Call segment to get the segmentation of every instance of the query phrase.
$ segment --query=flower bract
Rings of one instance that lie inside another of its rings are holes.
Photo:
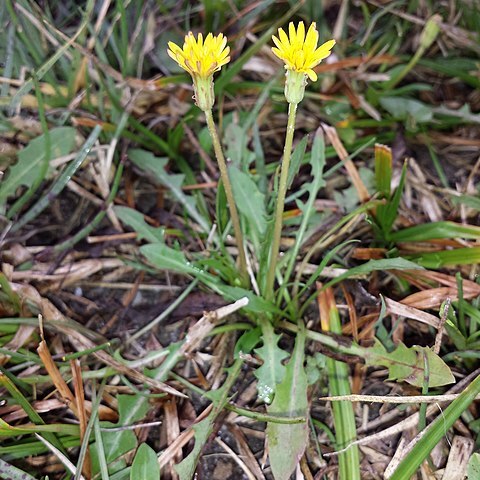
[[[278,31],[278,37],[272,35],[272,39],[276,46],[272,48],[273,53],[279,58],[285,62],[285,68],[292,71],[302,73],[306,75],[313,81],[317,81],[317,75],[313,69],[316,66],[324,59],[330,55],[332,47],[336,44],[335,40],[329,40],[317,48],[319,35],[314,21],[305,34],[305,27],[303,22],[300,22],[297,28],[290,21],[288,30],[288,34],[280,27]]]

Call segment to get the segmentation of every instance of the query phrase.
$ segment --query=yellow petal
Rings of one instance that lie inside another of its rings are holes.
[[[283,48],[282,47],[282,45],[280,41],[276,36],[272,35],[272,40],[279,49]]]
[[[284,30],[281,28],[279,28],[278,31],[280,40],[285,47],[290,47],[290,42],[288,37]]]
[[[182,50],[179,46],[174,43],[170,41],[169,43],[168,41],[168,46],[171,51],[175,53],[181,53],[182,51]]]
[[[283,56],[281,51],[278,48],[272,47],[272,52],[279,58],[283,60]]]
[[[297,70],[300,71],[302,70],[305,64],[305,52],[302,50],[298,50],[296,53],[294,60],[294,63]]]
[[[224,50],[227,44],[227,38],[220,34],[219,39],[219,43],[221,39],[221,42],[219,46],[219,50]]]
[[[290,22],[289,25],[289,35],[290,45],[292,46],[296,46],[297,40],[296,42],[297,37],[295,29],[293,22]]]
[[[313,51],[316,49],[318,41],[318,31],[317,31],[315,22],[313,22],[310,26],[307,33],[305,40],[304,47],[307,50]]]
[[[167,52],[167,53],[174,61],[178,63],[177,56],[172,50],[168,49]]]
[[[322,60],[330,55],[331,51],[331,50],[336,43],[336,41],[334,40],[329,40],[316,49],[314,53],[314,56],[316,60]]]
[[[306,72],[307,76],[309,77],[311,81],[315,82],[316,81],[318,77],[316,73],[311,69],[308,69]]]
[[[304,43],[305,39],[305,27],[303,21],[301,21],[298,26],[297,31],[297,36],[296,40],[299,47],[302,47]]]

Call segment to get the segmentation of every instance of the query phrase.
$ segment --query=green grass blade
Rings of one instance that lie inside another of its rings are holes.
[[[348,401],[332,402],[333,416],[334,420],[337,449],[343,449],[356,440],[356,432],[355,417],[352,403]],[[343,395],[349,395],[351,392],[349,380],[349,367],[343,362],[338,361],[328,357],[326,361],[330,393],[332,396]],[[328,289],[320,293],[319,305],[321,314],[322,328],[335,334],[342,334],[339,314],[335,304],[332,289]],[[338,456],[339,464],[339,479],[344,480],[360,480],[360,463],[358,446],[354,445],[344,451],[340,452]]]
[[[435,420],[427,429],[423,435],[413,448],[400,463],[389,480],[402,480],[409,479],[417,470],[435,446],[441,439],[445,435],[447,431],[469,406],[480,392],[480,376],[477,376],[473,382],[462,392],[460,396],[451,403]]]
[[[475,240],[480,238],[480,226],[466,225],[449,221],[442,221],[440,222],[436,222],[418,225],[397,231],[390,234],[389,239],[395,242],[419,242],[437,239],[445,239],[456,238],[473,239]]]

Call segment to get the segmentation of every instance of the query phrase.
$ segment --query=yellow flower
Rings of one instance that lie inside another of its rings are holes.
[[[313,69],[316,66],[324,59],[330,55],[332,47],[336,44],[335,40],[329,40],[317,48],[318,38],[319,37],[315,22],[311,24],[305,36],[305,24],[300,21],[297,30],[292,22],[289,23],[289,35],[280,27],[278,31],[278,38],[272,35],[272,39],[276,46],[272,48],[273,53],[279,58],[285,62],[285,69],[300,72],[306,75],[313,81],[317,81],[317,75]]]
[[[210,32],[203,41],[203,35],[199,32],[197,40],[191,31],[185,37],[185,41],[182,48],[172,42],[168,43],[169,48],[167,51],[168,55],[193,77],[197,77],[207,78],[213,75],[213,73],[220,70],[223,65],[227,64],[230,60],[230,49],[227,45],[227,38],[222,34],[215,36]]]
[[[167,54],[192,76],[195,94],[194,98],[198,107],[205,111],[211,110],[214,103],[213,74],[230,61],[230,48],[226,46],[227,38],[222,34],[215,36],[210,32],[204,40],[201,33],[198,34],[198,39],[195,39],[194,33],[190,32],[185,37],[185,41],[182,48],[172,42],[168,42]]]

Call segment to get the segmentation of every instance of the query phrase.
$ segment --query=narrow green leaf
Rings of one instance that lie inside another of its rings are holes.
[[[394,223],[397,216],[400,202],[403,192],[406,176],[408,163],[405,160],[402,170],[399,184],[393,195],[387,204],[382,215],[382,228],[385,235],[390,240],[390,231]]]
[[[257,295],[251,291],[240,287],[234,287],[220,283],[214,287],[225,299],[233,301],[239,300],[240,298],[247,297],[249,300],[249,304],[243,308],[247,311],[258,313],[267,313],[282,314],[281,310],[271,303],[263,299],[263,297]]]
[[[305,154],[308,138],[306,135],[297,145],[294,150],[291,156],[291,160],[289,172],[288,171],[287,189],[290,189],[293,181],[298,172],[301,165],[305,156]]]
[[[384,109],[388,111],[396,119],[406,120],[411,116],[416,122],[421,123],[432,121],[433,115],[432,109],[430,106],[416,100],[404,98],[405,97],[380,97],[380,103]]]
[[[473,247],[471,248],[459,248],[451,250],[447,250],[436,252],[429,252],[413,255],[408,255],[409,258],[423,267],[431,269],[441,268],[446,266],[465,265],[472,265],[480,263],[480,247]]]
[[[160,480],[160,469],[157,456],[154,450],[145,443],[142,443],[139,447],[134,458],[130,472],[130,480]]]
[[[158,268],[194,276],[199,278],[206,283],[211,284],[217,283],[217,279],[212,275],[204,271],[188,260],[182,251],[174,249],[162,243],[157,243],[153,244],[145,245],[140,248],[140,252],[154,265]]]
[[[458,196],[452,196],[451,199],[452,203],[456,205],[461,204],[467,205],[466,206],[474,209],[480,211],[480,198],[475,196],[469,195],[462,195]]]
[[[9,197],[13,195],[19,186],[23,186],[30,187],[36,180],[38,171],[44,160],[46,152],[46,140],[44,134],[32,140],[23,150],[18,153],[18,162],[9,169],[4,180],[0,184],[0,204],[3,204]],[[58,127],[49,131],[50,141],[50,152],[53,159],[66,155],[71,152],[75,145],[75,129],[70,127]]]
[[[45,425],[45,422],[35,409],[31,405],[27,399],[9,377],[0,370],[0,387],[5,387],[17,404],[19,404],[27,414],[30,420],[37,425]],[[54,433],[50,432],[43,432],[42,436],[50,443],[63,453],[65,453],[62,444]]]
[[[323,286],[322,290],[334,285],[344,280],[355,276],[368,274],[373,271],[396,270],[424,269],[416,263],[402,258],[393,258],[391,259],[369,260],[368,262],[350,269],[346,272],[330,281]]]
[[[333,402],[332,407],[335,430],[336,449],[343,449],[356,440],[357,435],[356,431],[355,416],[352,403],[347,401],[342,401],[338,402]],[[326,364],[328,377],[329,389],[331,395],[348,395],[351,393],[349,377],[349,368],[346,363],[329,358],[326,358]],[[339,315],[332,289],[320,293],[319,299],[321,322],[323,327],[334,334],[342,334],[342,329]],[[351,480],[360,480],[360,463],[358,445],[353,445],[345,451],[340,452],[338,457],[339,467],[339,478]]]
[[[228,370],[228,376],[225,382],[220,389],[208,393],[208,398],[214,403],[214,407],[208,416],[200,422],[194,425],[193,429],[195,433],[195,443],[192,452],[179,464],[174,467],[179,475],[181,480],[192,480],[198,460],[204,445],[207,441],[213,430],[215,421],[227,402],[229,392],[234,383],[237,379],[242,367],[242,360],[236,359],[234,363]]]
[[[475,240],[480,238],[480,226],[466,225],[449,221],[442,221],[418,225],[407,228],[391,233],[389,239],[395,242],[419,242],[437,239],[445,239],[458,238],[471,239]]]
[[[308,406],[307,391],[307,378],[304,367],[305,330],[301,328],[296,336],[294,351],[291,358],[286,367],[284,379],[277,386],[273,402],[267,409],[269,414],[287,417],[297,417],[302,416],[307,417]],[[290,424],[284,424],[269,422],[266,429],[268,443],[270,463],[275,480],[288,480],[299,462],[305,450],[308,440],[308,427],[306,419],[304,423]]]
[[[323,172],[326,160],[325,155],[325,145],[323,135],[316,135],[313,144],[310,158],[310,162],[313,178],[308,188],[308,199],[306,204],[302,210],[302,221],[297,231],[294,245],[289,253],[289,259],[284,278],[288,281],[294,269],[298,254],[303,243],[304,239],[309,223],[311,217],[315,211],[315,202],[320,188],[325,187],[325,181],[323,177]],[[292,306],[296,303],[293,301]]]
[[[73,436],[79,436],[80,432],[78,425],[60,424],[61,423],[29,426],[12,426],[0,418],[0,436],[17,436],[32,433],[51,432]]]
[[[13,232],[18,230],[30,222],[46,209],[51,203],[63,190],[75,173],[86,159],[98,138],[102,129],[100,125],[97,125],[92,131],[75,157],[66,167],[61,173],[48,191],[41,197],[39,201],[32,206],[21,218],[21,219],[14,223],[11,230]],[[8,215],[11,215],[10,210]]]
[[[235,201],[239,211],[246,220],[250,231],[258,238],[262,238],[265,232],[267,218],[265,206],[265,196],[260,191],[251,176],[232,165],[229,169],[229,174],[232,186]]]
[[[155,228],[146,223],[144,219],[144,215],[136,210],[122,206],[115,206],[114,211],[121,221],[129,226],[138,233],[138,239],[140,240],[144,239],[152,243],[164,243],[164,228]]]
[[[210,226],[206,220],[199,212],[196,207],[194,198],[185,194],[182,189],[184,179],[184,175],[180,174],[168,174],[165,169],[168,159],[164,157],[156,157],[149,151],[138,149],[130,149],[128,153],[130,160],[141,169],[152,175],[155,180],[165,187],[169,189],[174,197],[184,206],[188,213],[202,228],[206,232],[210,231]]]
[[[392,152],[390,148],[384,145],[376,144],[374,149],[375,155],[375,173],[376,189],[383,198],[390,198],[390,190],[392,174]]]

